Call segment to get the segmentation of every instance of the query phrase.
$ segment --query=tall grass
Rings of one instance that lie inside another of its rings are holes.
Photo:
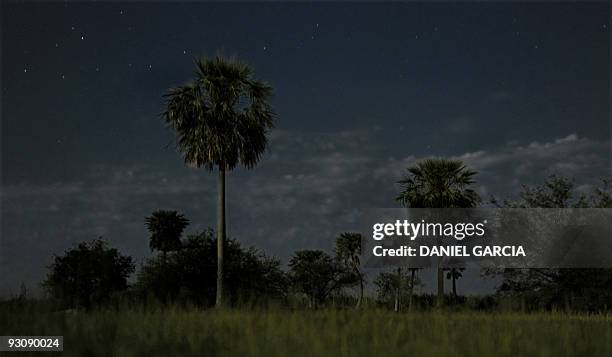
[[[519,355],[546,356],[612,356],[612,315],[577,315],[554,313],[522,314],[472,313],[449,313],[437,312],[398,314],[385,310],[368,309],[363,311],[351,310],[200,310],[193,308],[150,308],[140,308],[99,310],[87,312],[42,312],[35,309],[0,309],[0,335],[64,335],[64,356],[176,356],[187,355],[210,356],[445,356],[515,356]]]

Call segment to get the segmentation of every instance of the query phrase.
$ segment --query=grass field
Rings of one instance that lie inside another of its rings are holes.
[[[203,310],[171,308],[150,311],[126,310],[112,310],[77,313],[21,313],[13,311],[0,311],[0,335],[64,335],[64,355],[75,356],[176,356],[187,355],[210,356],[443,356],[453,355],[466,356],[612,356],[612,315],[573,315],[550,313],[525,314],[459,313],[428,313],[398,314],[384,310],[319,310],[315,311],[263,310]]]

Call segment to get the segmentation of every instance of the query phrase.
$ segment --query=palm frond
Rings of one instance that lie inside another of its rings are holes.
[[[274,125],[274,113],[270,103],[273,89],[267,84],[252,78],[252,70],[244,63],[217,57],[210,59],[196,59],[195,79],[189,84],[169,90],[166,95],[166,109],[163,114],[166,123],[176,131],[177,148],[183,155],[186,164],[198,167],[205,167],[211,170],[215,167],[231,170],[239,164],[247,168],[255,167],[267,147],[267,134]]]

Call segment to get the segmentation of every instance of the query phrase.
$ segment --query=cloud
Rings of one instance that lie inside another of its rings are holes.
[[[605,172],[609,168],[610,160],[610,142],[600,142],[585,138],[580,138],[575,134],[571,134],[564,137],[555,139],[550,142],[532,142],[527,145],[510,145],[494,151],[483,151],[468,153],[453,157],[465,162],[469,166],[477,170],[490,170],[502,167],[515,168],[514,174],[522,177],[542,174],[550,174],[554,173],[571,176],[585,176],[596,171]],[[524,169],[524,165],[529,165],[529,170]]]
[[[479,172],[478,177],[479,182],[488,187],[489,192],[493,189],[499,194],[506,195],[516,192],[521,184],[532,184],[540,182],[547,176],[553,174],[564,175],[592,183],[600,177],[612,174],[611,170],[610,141],[603,142],[581,137],[576,134],[570,134],[564,137],[556,138],[546,142],[535,141],[528,144],[510,143],[493,150],[479,150],[450,156],[451,159],[460,160],[468,167]],[[389,158],[377,171],[377,177],[400,177],[405,167],[427,158],[436,157],[434,155],[423,157],[408,156],[400,159]]]
[[[390,156],[385,153],[385,142],[377,141],[376,133],[366,130],[323,133],[304,133],[285,131],[274,131],[271,136],[271,148],[255,170],[236,169],[227,176],[228,233],[245,244],[257,246],[286,260],[291,252],[298,249],[315,248],[332,249],[334,237],[341,231],[358,229],[359,209],[369,207],[394,207],[398,188],[396,183],[405,172],[405,168],[433,155],[423,156]],[[0,294],[16,290],[22,280],[30,285],[41,280],[52,253],[58,254],[75,243],[102,235],[121,250],[141,260],[150,254],[147,241],[148,235],[143,223],[144,216],[156,209],[176,209],[185,213],[192,222],[187,232],[194,232],[216,224],[216,175],[207,171],[183,167],[178,160],[172,164],[146,165],[91,165],[78,181],[39,185],[2,185],[2,250],[0,267],[10,278]],[[610,173],[610,142],[601,142],[571,134],[564,137],[526,143],[509,143],[493,149],[485,149],[451,155],[479,173],[478,180],[481,194],[511,195],[523,183],[536,183],[552,172],[576,177],[580,184],[587,185],[596,178]]]

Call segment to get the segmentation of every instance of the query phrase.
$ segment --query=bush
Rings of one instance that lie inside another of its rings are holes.
[[[100,239],[96,239],[89,242],[82,242],[75,248],[69,250],[62,256],[56,256],[50,268],[51,271],[43,283],[44,288],[54,298],[61,302],[64,307],[73,308],[89,308],[94,305],[102,304],[108,302],[112,295],[127,288],[127,278],[134,270],[134,265],[131,257],[121,255],[117,249],[109,248],[105,242]]]
[[[214,304],[216,291],[216,273],[217,251],[216,239],[212,230],[188,236],[179,250],[169,253],[166,260],[160,257],[149,259],[139,273],[136,288],[142,295],[149,295],[165,303],[191,303],[203,306],[210,306]],[[254,248],[245,249],[235,240],[227,238],[224,253],[224,289],[231,304],[245,303],[261,304],[271,300],[282,300],[286,299],[287,283],[286,276],[280,268],[280,261],[269,257]]]

